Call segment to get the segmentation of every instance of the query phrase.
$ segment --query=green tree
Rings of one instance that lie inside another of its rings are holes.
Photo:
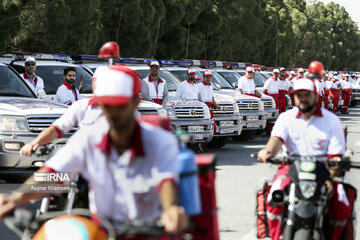
[[[9,41],[20,28],[20,23],[19,19],[20,11],[18,4],[8,1],[3,1],[1,2],[0,3],[0,17],[1,15],[0,22],[0,52],[3,52],[8,50]]]

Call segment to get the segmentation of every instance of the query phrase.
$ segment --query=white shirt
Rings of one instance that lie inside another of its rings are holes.
[[[178,85],[176,93],[176,97],[181,99],[192,100],[198,100],[199,98],[200,93],[196,83],[191,83],[187,80],[185,80]]]
[[[288,91],[289,89],[288,81],[287,79],[283,80],[278,79],[277,82],[278,80],[278,86],[279,90]]]
[[[270,78],[266,80],[264,84],[263,90],[267,90],[267,93],[270,94],[278,94],[279,92],[279,79],[275,80],[272,78]]]
[[[89,194],[90,210],[92,213],[101,215],[112,220],[119,221],[131,220],[150,221],[159,218],[161,211],[161,203],[157,191],[158,189],[165,180],[178,180],[178,144],[174,135],[160,128],[154,127],[148,124],[144,123],[137,124],[135,135],[134,145],[131,149],[127,149],[122,155],[118,155],[117,151],[110,141],[108,133],[109,127],[106,120],[97,122],[97,123],[91,126],[82,128],[70,138],[66,145],[54,156],[45,163],[45,168],[53,170],[57,172],[69,172],[73,175],[80,173],[89,182]]]
[[[278,138],[283,142],[283,150],[289,154],[292,153],[304,155],[328,155],[329,157],[342,155],[345,151],[345,138],[340,119],[333,113],[323,108],[318,107],[314,115],[307,121],[302,118],[297,107],[296,107],[281,114],[277,120],[270,136]]]
[[[329,90],[332,88],[337,89],[339,84],[339,81],[333,82],[332,80],[330,85],[329,83]]]
[[[357,78],[357,85],[360,85],[360,76],[358,80]]]
[[[253,79],[249,79],[245,77],[247,76],[243,76],[238,79],[238,89],[241,89],[244,94],[255,94],[255,90],[256,90],[255,84]]]
[[[74,91],[67,82],[63,82],[65,83],[62,85],[57,89],[56,96],[58,102],[68,105],[70,105],[81,98],[80,95],[79,91],[76,87]]]
[[[315,85],[318,93],[321,97],[322,96],[325,94],[324,89],[324,85],[323,81],[320,82],[317,78],[315,81]]]
[[[42,78],[34,74],[34,77],[32,81],[29,76],[25,72],[19,75],[24,79],[24,80],[26,83],[32,90],[36,95],[38,98],[40,94],[46,95],[44,88],[44,82]]]
[[[72,129],[77,126],[80,128],[94,124],[96,122],[103,117],[101,108],[97,106],[89,105],[90,98],[85,98],[80,100],[73,103],[65,112],[60,118],[53,122],[52,126],[56,128],[60,136],[68,133]]]
[[[343,89],[352,89],[352,84],[348,81],[341,80],[340,82],[342,90]]]
[[[326,84],[326,89],[329,90],[330,89],[332,85],[332,81],[326,81],[325,86]]]
[[[150,75],[143,79],[143,81],[148,85],[150,98],[155,99],[162,99],[168,95],[168,91],[166,83],[166,80],[160,78],[159,77],[157,81],[154,81],[151,77],[151,75]]]
[[[203,102],[212,102],[213,94],[213,86],[210,84],[208,85],[203,82],[197,84],[200,94],[200,98],[199,100]]]

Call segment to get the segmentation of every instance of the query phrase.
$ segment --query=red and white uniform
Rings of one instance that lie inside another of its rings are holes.
[[[53,157],[46,162],[45,169],[58,172],[70,172],[74,174],[81,174],[89,183],[89,193],[90,211],[115,221],[135,220],[150,221],[159,218],[161,211],[161,203],[157,192],[164,181],[178,181],[178,144],[174,135],[160,128],[144,123],[137,123],[133,145],[120,156],[109,138],[109,127],[106,120],[97,123],[92,126],[82,128],[70,138],[67,144]]]
[[[255,85],[254,80],[246,77],[247,76],[243,76],[238,79],[238,87],[239,91],[241,89],[243,93],[244,94],[252,96],[255,96],[255,92],[256,88]]]
[[[157,81],[154,81],[151,76],[152,75],[148,75],[147,77],[143,79],[146,84],[148,85],[150,98],[156,103],[161,105],[163,101],[163,100],[167,95],[167,89],[166,80],[162,79],[159,77]]]
[[[210,84],[208,84],[203,81],[201,83],[197,84],[197,86],[199,90],[200,94],[199,96],[199,100],[205,103],[211,103],[212,105],[213,93],[213,87],[210,82]]]
[[[285,96],[288,92],[289,87],[288,86],[288,80],[287,82],[286,77],[281,77],[281,75],[278,79],[279,93],[279,113],[285,112],[286,110],[286,96]]]
[[[331,88],[336,89],[337,89],[337,88],[339,84],[339,82],[337,81],[331,81],[331,84],[329,84],[329,93],[330,97],[332,100],[333,107],[332,111],[335,112],[336,112],[337,108],[338,108],[339,98],[339,90],[330,90]]]
[[[266,91],[266,95],[268,95],[274,98],[276,104],[276,108],[279,109],[279,90],[278,79],[273,78],[275,77],[270,77],[272,78],[267,79],[264,84],[263,90]]]
[[[341,112],[344,113],[346,113],[348,110],[348,106],[349,108],[351,98],[352,86],[351,82],[343,80],[341,81],[340,82],[342,90],[342,96],[343,104],[341,108]]]
[[[80,94],[78,89],[74,87],[74,89],[65,81],[63,85],[62,85],[57,89],[56,96],[58,102],[68,105],[71,105],[76,101],[80,99]]]
[[[77,126],[80,128],[92,125],[101,119],[103,116],[101,108],[96,105],[89,103],[90,98],[85,98],[78,101],[74,102],[65,112],[62,116],[52,123],[54,124],[50,125],[55,128],[60,137],[67,133],[75,127]]]
[[[43,94],[45,94],[44,86],[44,82],[42,78],[34,74],[34,78],[32,80],[25,72],[19,75],[24,79],[24,80],[26,83],[38,97],[40,93]]]
[[[195,80],[193,83],[187,79],[179,84],[177,88],[176,95],[177,99],[178,98],[189,100],[198,100],[199,98],[200,93],[197,84],[197,83]]]
[[[336,115],[325,109],[318,106],[313,116],[307,121],[303,119],[297,107],[287,111],[279,116],[272,131],[271,136],[280,139],[283,143],[283,150],[289,154],[292,153],[304,155],[326,155],[329,157],[342,156],[345,151],[345,138],[340,119]],[[289,165],[283,165],[285,166],[280,166],[276,175],[268,196],[267,206],[268,212],[267,216],[270,230],[271,239],[278,240],[281,234],[280,224],[282,211],[282,206],[271,207],[269,204],[273,191],[277,190],[281,190],[291,182],[288,176]]]

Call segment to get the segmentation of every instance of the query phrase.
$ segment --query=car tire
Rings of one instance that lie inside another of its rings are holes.
[[[231,137],[214,137],[211,142],[210,142],[205,146],[209,148],[213,148],[217,149],[220,148],[224,146],[229,142],[230,138]]]

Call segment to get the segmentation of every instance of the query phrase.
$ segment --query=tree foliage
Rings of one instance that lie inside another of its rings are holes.
[[[306,67],[309,62],[316,59],[323,62],[326,68],[333,69],[355,70],[360,68],[360,35],[358,27],[343,7],[334,3],[325,4],[319,1],[291,0],[124,0],[2,0],[0,4],[0,52],[61,52],[71,54],[77,53],[96,54],[100,46],[107,41],[115,41],[119,44],[121,57],[139,57],[165,59],[189,58],[249,62],[272,66],[297,67]]]

